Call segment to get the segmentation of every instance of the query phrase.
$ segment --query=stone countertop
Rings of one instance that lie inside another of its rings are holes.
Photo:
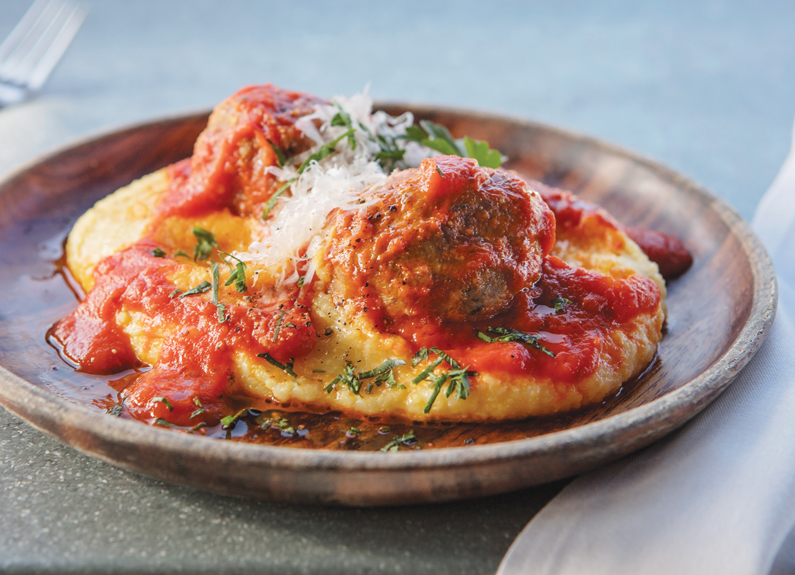
[[[561,2],[493,2],[489,7],[473,1],[376,3],[283,3],[187,1],[95,1],[77,38],[38,99],[0,111],[0,177],[44,152],[86,135],[151,118],[209,108],[244,84],[269,82],[326,96],[359,92],[368,81],[375,99],[420,102],[493,111],[562,126],[613,142],[662,162],[707,186],[749,219],[788,151],[795,100],[795,37],[791,33],[795,4],[783,1],[756,6],[749,2]],[[155,573],[489,573],[494,571],[514,536],[563,483],[473,501],[422,507],[363,509],[320,508],[248,501],[211,495],[139,477],[91,459],[56,443],[0,408],[0,570],[6,572]],[[0,38],[5,37],[30,4],[22,0],[0,0]]]

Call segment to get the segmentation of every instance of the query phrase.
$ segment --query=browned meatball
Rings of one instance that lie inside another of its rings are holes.
[[[378,200],[364,210],[338,213],[327,254],[331,267],[332,295],[354,301],[367,310],[380,310],[385,324],[407,318],[436,317],[449,322],[486,319],[506,310],[516,293],[536,282],[540,276],[542,260],[554,243],[555,220],[552,213],[537,193],[529,189],[523,180],[504,171],[480,167],[474,160],[451,156],[441,156],[422,161],[421,167],[393,175],[384,186],[370,192]]]
[[[188,181],[176,207],[183,212],[194,210],[198,212],[227,207],[239,215],[256,215],[275,190],[279,187],[274,177],[266,172],[265,168],[277,164],[276,147],[288,158],[307,150],[313,144],[294,126],[297,119],[312,112],[323,100],[311,95],[283,90],[271,85],[244,87],[217,106],[210,117],[208,124],[195,143]]]

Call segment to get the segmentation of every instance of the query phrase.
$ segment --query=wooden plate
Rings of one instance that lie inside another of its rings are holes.
[[[572,190],[605,207],[625,223],[650,227],[679,236],[695,255],[694,268],[669,286],[669,328],[652,368],[618,399],[562,420],[561,429],[530,438],[485,445],[392,453],[293,449],[216,440],[184,434],[108,416],[77,403],[78,386],[89,387],[96,382],[91,376],[80,376],[77,385],[45,340],[46,329],[75,306],[74,297],[55,274],[52,262],[60,255],[62,241],[75,219],[100,198],[140,176],[190,155],[193,142],[206,123],[207,113],[153,122],[86,141],[43,159],[0,182],[0,365],[0,403],[29,423],[69,445],[112,464],[159,479],[222,493],[290,501],[374,505],[440,501],[503,492],[583,472],[639,449],[684,424],[718,396],[757,351],[774,316],[777,298],[774,269],[760,242],[734,210],[700,186],[662,166],[597,140],[530,122],[463,111],[414,106],[415,115],[448,125],[454,133],[486,140],[512,159],[508,166],[529,177]],[[393,104],[385,109],[394,114],[408,107]]]

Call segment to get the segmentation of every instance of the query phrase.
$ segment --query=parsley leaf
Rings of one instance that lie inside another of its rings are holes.
[[[194,249],[194,261],[207,259],[211,254],[213,248],[218,248],[218,244],[213,233],[199,226],[194,226],[193,233],[197,240],[197,243]]]
[[[406,139],[413,141],[446,155],[453,155],[472,158],[476,160],[481,167],[499,168],[504,160],[499,151],[490,149],[487,142],[475,140],[467,136],[458,140],[454,139],[446,127],[428,120],[421,120],[420,127],[412,126],[406,129]]]
[[[479,165],[483,167],[487,167],[496,169],[500,167],[502,163],[502,156],[499,151],[490,149],[488,143],[484,141],[477,141],[465,136],[463,139],[468,157],[476,159]]]
[[[534,334],[529,334],[508,328],[498,327],[488,327],[486,332],[497,334],[494,338],[478,330],[477,334],[478,338],[488,343],[499,342],[508,342],[517,341],[524,343],[541,351],[552,358],[556,357],[554,353],[543,346],[539,341],[539,336]]]

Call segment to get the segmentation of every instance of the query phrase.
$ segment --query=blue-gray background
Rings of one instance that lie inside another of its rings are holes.
[[[44,152],[81,136],[154,117],[209,108],[245,84],[272,82],[283,87],[330,96],[360,91],[368,81],[375,99],[423,102],[499,112],[559,125],[613,142],[660,161],[706,185],[749,218],[788,152],[795,102],[795,2],[688,1],[516,2],[319,2],[99,1],[86,2],[90,14],[68,53],[36,100],[0,111],[0,176]],[[46,438],[0,408],[0,569],[142,572],[239,571],[293,573],[379,572],[390,573],[492,573],[511,539],[559,484],[475,502],[397,510],[329,510],[237,501],[159,484],[93,461]],[[0,0],[0,39],[8,33],[30,4],[24,0]]]

